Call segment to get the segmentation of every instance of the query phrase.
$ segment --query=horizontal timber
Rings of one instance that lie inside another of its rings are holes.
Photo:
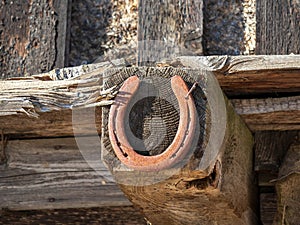
[[[184,66],[189,66],[194,67],[199,66],[209,69],[215,74],[223,91],[229,96],[252,96],[260,94],[277,94],[277,97],[281,93],[300,93],[300,55],[254,55],[252,56],[221,56],[181,57],[177,59]]]
[[[5,149],[8,159],[5,166],[0,167],[0,194],[1,198],[0,205],[0,209],[5,208],[13,210],[46,209],[59,208],[71,208],[132,205],[125,197],[113,180],[111,175],[102,162],[100,158],[100,147],[96,144],[90,141],[88,137],[81,137],[80,139],[70,138],[48,139],[20,140],[9,141]],[[93,159],[85,160],[75,141],[79,141],[84,144],[85,150],[88,150]]]
[[[0,82],[0,130],[11,138],[61,137],[74,135],[72,126],[77,124],[80,130],[77,129],[76,133],[82,135],[95,135],[95,130],[100,133],[101,121],[101,108],[96,106],[95,121],[91,121],[90,114],[85,106],[91,104],[110,104],[112,96],[108,94],[102,96],[96,94],[101,90],[102,75],[109,76],[109,72],[103,72],[109,69],[115,71],[126,66],[126,60],[122,60],[71,68],[66,68],[34,76],[28,80],[9,80]],[[181,57],[176,59],[177,64],[171,63],[171,66],[188,67],[197,67],[209,69],[216,75],[222,88],[231,100],[237,112],[242,117],[253,132],[260,130],[299,130],[300,126],[300,55],[288,55],[286,56],[220,56],[198,57]],[[279,93],[277,98],[254,98],[255,94],[262,92],[268,94],[273,93],[274,89]],[[280,97],[280,92],[293,92],[293,97]],[[248,93],[247,99],[236,99],[236,95]],[[82,109],[71,110],[77,103]],[[83,96],[77,97],[79,87]],[[77,120],[72,120],[75,111]]]

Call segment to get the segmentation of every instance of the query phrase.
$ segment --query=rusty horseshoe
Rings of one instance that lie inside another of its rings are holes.
[[[192,145],[195,133],[197,120],[197,113],[194,101],[192,96],[188,95],[189,90],[184,81],[180,76],[176,75],[171,78],[171,87],[177,99],[179,107],[179,123],[177,131],[173,141],[165,151],[159,155],[147,156],[141,155],[136,152],[130,144],[126,135],[124,125],[125,114],[128,109],[127,108],[129,102],[138,90],[140,83],[140,79],[136,76],[131,76],[125,81],[120,89],[118,94],[115,98],[115,103],[110,107],[108,126],[109,138],[114,151],[119,160],[128,167],[140,171],[157,171],[168,168],[173,165],[174,165],[184,158],[190,150]]]

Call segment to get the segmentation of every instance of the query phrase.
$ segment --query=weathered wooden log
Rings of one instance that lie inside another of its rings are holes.
[[[299,141],[291,146],[288,151],[286,155],[279,171],[278,179],[276,179],[277,202],[277,206],[278,214],[275,220],[274,224],[284,224],[295,225],[300,223],[300,218],[298,214],[300,210],[300,145]]]
[[[114,85],[122,85],[113,105],[108,109],[103,109],[103,124],[102,139],[104,144],[103,153],[103,158],[122,190],[133,203],[137,207],[142,211],[151,224],[257,224],[257,207],[256,184],[254,180],[253,159],[252,155],[253,139],[251,134],[241,119],[235,112],[231,104],[224,96],[213,75],[207,71],[198,69],[178,69],[168,67],[164,68],[140,68],[124,71],[120,71],[105,81],[104,87],[108,88]]]

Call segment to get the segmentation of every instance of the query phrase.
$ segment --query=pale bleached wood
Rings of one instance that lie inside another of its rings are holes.
[[[125,66],[126,64],[124,60],[116,60],[113,62],[106,62],[95,64],[81,66],[72,68],[56,69],[44,74],[36,75],[29,78],[18,80],[9,80],[0,82],[0,116],[6,116],[20,114],[26,114],[30,117],[39,117],[39,113],[52,111],[87,107],[89,105],[110,105],[112,102],[108,100],[114,97],[114,90],[103,90],[102,84],[102,80],[109,68],[117,66]]]
[[[210,70],[224,73],[224,75],[239,73],[241,74],[246,72],[255,71],[266,72],[266,70],[283,70],[300,69],[300,55],[253,55],[249,56],[184,56],[176,58],[185,65],[192,65],[195,67],[202,66],[206,66]]]
[[[0,205],[0,209],[5,208],[17,210],[39,209],[62,208],[72,208],[91,207],[131,205],[114,182],[109,172],[103,164],[100,155],[100,148],[87,137],[77,140],[84,144],[85,148],[80,150],[88,150],[92,157],[88,162],[83,158],[74,138],[46,139],[20,140],[9,141],[5,149],[8,158],[6,166],[0,167],[0,194],[1,198]]]
[[[273,98],[253,99],[233,99],[231,100],[236,111],[244,120],[248,126],[252,131],[267,130],[300,130],[300,96],[294,96],[292,97]]]
[[[229,97],[232,96],[244,95],[249,96],[256,94],[272,94],[277,95],[284,92],[285,93],[289,92],[300,93],[300,55],[272,55],[266,56],[262,56],[218,56],[196,57],[181,57],[173,61],[174,64],[178,63],[182,66],[193,67],[193,68],[198,67],[206,68],[215,74],[223,90]]]

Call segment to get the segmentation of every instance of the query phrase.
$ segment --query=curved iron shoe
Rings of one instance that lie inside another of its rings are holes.
[[[125,112],[126,114],[128,104],[138,90],[140,81],[137,76],[130,77],[125,81],[120,89],[118,94],[115,99],[115,103],[110,107],[108,126],[109,134],[109,138],[114,151],[119,160],[128,167],[135,170],[144,171],[157,171],[169,168],[184,158],[190,150],[194,137],[197,120],[197,113],[193,98],[189,95],[189,90],[184,81],[181,77],[176,75],[171,78],[171,87],[178,101],[180,113],[179,126],[173,141],[165,151],[159,155],[149,156],[143,156],[134,151],[127,138],[124,127]]]

